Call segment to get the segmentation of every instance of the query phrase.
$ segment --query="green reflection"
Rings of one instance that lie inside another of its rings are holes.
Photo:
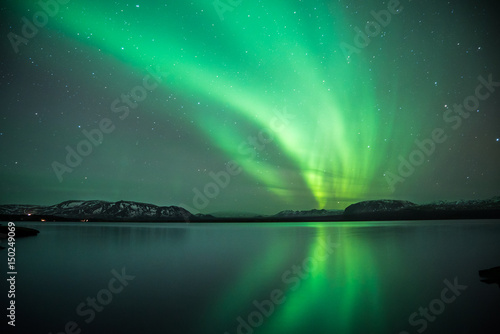
[[[324,226],[315,228],[315,237],[310,241],[301,261],[289,264],[289,259],[271,254],[287,254],[294,245],[287,243],[268,244],[265,252],[271,256],[257,265],[270,270],[255,270],[253,266],[246,272],[241,274],[237,282],[227,290],[223,298],[215,304],[214,311],[227,314],[229,310],[239,309],[238,316],[242,317],[250,325],[249,315],[257,309],[251,304],[255,300],[262,300],[261,296],[269,299],[269,293],[275,289],[283,290],[285,298],[282,304],[274,306],[274,312],[259,325],[254,328],[250,326],[256,333],[305,333],[314,330],[323,333],[353,333],[368,326],[374,332],[386,332],[386,323],[379,265],[376,260],[370,243],[355,235],[356,228],[344,227],[335,229]],[[236,316],[228,321],[233,326],[227,326],[226,331],[231,334],[237,332]],[[344,242],[343,234],[349,236]]]

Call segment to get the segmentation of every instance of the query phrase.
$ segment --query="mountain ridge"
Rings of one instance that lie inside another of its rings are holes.
[[[20,215],[51,216],[64,218],[84,220],[91,219],[104,219],[123,220],[146,219],[158,220],[178,218],[191,219],[198,217],[185,209],[177,206],[158,206],[153,204],[122,200],[116,202],[112,202],[100,200],[69,200],[57,204],[48,206],[26,205],[0,205],[0,215]]]
[[[110,221],[191,222],[222,222],[239,221],[243,222],[262,221],[343,221],[370,220],[408,220],[447,219],[500,218],[500,195],[489,199],[479,200],[439,201],[420,205],[409,201],[384,199],[363,201],[349,205],[345,210],[336,210],[316,209],[299,211],[289,210],[284,210],[272,215],[258,215],[254,216],[240,215],[220,217],[204,214],[193,214],[180,206],[160,206],[152,204],[132,201],[120,201],[114,202],[99,200],[70,200],[49,206],[20,204],[8,204],[0,205],[0,220],[65,221]]]

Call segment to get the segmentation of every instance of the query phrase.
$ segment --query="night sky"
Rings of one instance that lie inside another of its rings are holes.
[[[500,195],[500,67],[500,27],[497,4],[484,1],[260,1],[240,0],[146,1],[33,1],[3,0],[0,6],[1,55],[0,62],[0,204],[54,204],[71,199],[131,200],[159,205],[180,205],[194,212],[241,211],[270,214],[282,210],[341,209],[357,201],[382,198],[403,199],[421,203],[437,200],[480,199]]]

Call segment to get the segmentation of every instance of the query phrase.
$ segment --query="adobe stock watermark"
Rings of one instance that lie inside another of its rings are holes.
[[[244,170],[236,161],[231,160],[225,163],[225,168],[217,172],[210,171],[209,175],[212,180],[204,185],[201,190],[196,187],[192,188],[194,195],[191,203],[197,210],[201,210],[207,207],[211,199],[215,199],[220,193],[221,189],[225,189],[230,183],[232,178],[240,174]],[[238,153],[248,159],[255,159],[257,153],[265,149],[266,145],[274,141],[275,135],[284,129],[295,116],[287,112],[286,107],[281,111],[274,110],[274,115],[271,120],[269,128],[264,128],[259,131],[257,135],[247,137],[247,140],[241,143],[238,147]],[[178,205],[192,212],[196,211],[191,206],[182,203]]]
[[[434,299],[429,303],[428,307],[419,307],[418,312],[413,312],[408,319],[410,325],[414,327],[420,327],[415,330],[419,333],[424,332],[428,327],[429,322],[434,322],[440,314],[441,315],[445,310],[447,305],[453,303],[462,292],[469,288],[465,285],[460,285],[455,276],[453,283],[446,279],[443,281],[446,287],[440,292],[440,298]],[[408,331],[402,331],[398,334],[410,334]]]
[[[83,318],[86,324],[93,322],[96,317],[96,312],[102,312],[113,300],[114,296],[120,293],[128,286],[130,281],[134,280],[135,276],[127,275],[124,267],[119,274],[115,269],[111,270],[112,278],[108,281],[107,288],[104,288],[98,291],[95,297],[87,297],[85,301],[77,305],[75,311],[77,315]],[[77,322],[72,320],[66,323],[63,330],[54,334],[80,334],[82,330]],[[52,334],[52,332],[48,333]]]
[[[382,29],[387,27],[391,22],[393,14],[394,15],[400,14],[404,8],[401,5],[399,0],[388,0],[387,9],[383,9],[377,12],[373,10],[370,13],[374,20],[368,21],[362,31],[358,26],[354,26],[355,36],[353,39],[353,45],[343,42],[339,45],[346,59],[349,61],[351,57],[354,53],[358,54],[371,43],[371,38],[374,38],[382,32]]]
[[[19,53],[19,46],[22,44],[27,45],[30,39],[34,38],[38,34],[40,29],[46,26],[49,20],[49,17],[54,17],[60,12],[60,5],[67,5],[71,0],[39,0],[37,3],[41,10],[34,13],[31,20],[23,16],[21,20],[23,24],[21,28],[20,35],[10,31],[7,36],[15,53]]]
[[[275,288],[269,294],[269,299],[265,299],[260,301],[255,300],[251,303],[254,310],[245,317],[239,316],[236,319],[237,324],[236,331],[237,334],[252,334],[254,330],[263,325],[264,320],[272,316],[278,306],[286,302],[286,297],[283,289]],[[324,262],[334,251],[340,244],[332,242],[330,234],[327,241],[320,239],[319,242],[321,246],[320,251],[311,256],[304,259],[300,265],[295,264],[281,274],[281,282],[290,288],[291,291],[295,291],[301,286],[302,282],[310,277],[312,272],[319,262]],[[230,334],[227,330],[224,334]]]
[[[117,128],[110,118],[103,118],[98,122],[98,127],[90,130],[82,129],[82,135],[86,138],[79,141],[74,148],[68,145],[65,148],[67,153],[63,164],[58,161],[53,161],[51,165],[54,172],[59,182],[63,182],[63,174],[70,173],[83,162],[83,158],[89,156],[93,151],[94,147],[100,146],[103,142],[104,138],[104,134],[110,134]],[[138,85],[134,87],[126,94],[121,94],[120,98],[115,99],[110,106],[110,110],[114,113],[118,114],[118,118],[123,121],[127,118],[130,112],[130,108],[134,109],[138,107],[138,103],[144,101],[147,97],[149,92],[154,91],[169,73],[163,72],[158,65],[154,71],[151,67],[147,67],[148,74],[142,79],[142,85]]]
[[[443,128],[435,128],[431,133],[430,137],[420,141],[416,138],[415,143],[416,147],[409,155],[407,159],[400,154],[398,158],[400,162],[397,174],[389,171],[384,172],[384,176],[387,182],[389,188],[393,193],[395,190],[395,184],[403,182],[415,172],[416,168],[420,166],[425,162],[426,158],[431,156],[436,151],[436,144],[443,144],[448,138],[448,136]],[[478,109],[481,101],[487,100],[495,91],[495,87],[500,87],[500,82],[494,82],[490,73],[487,80],[481,76],[477,78],[480,83],[475,89],[474,94],[466,97],[461,104],[453,104],[453,110],[449,109],[443,113],[443,119],[446,124],[451,124],[451,129],[456,130],[460,128],[464,120],[470,118],[470,112],[474,111]]]
[[[227,11],[231,12],[243,2],[243,0],[214,0],[212,4],[213,4],[214,8],[222,22],[224,19],[224,13],[229,12]]]

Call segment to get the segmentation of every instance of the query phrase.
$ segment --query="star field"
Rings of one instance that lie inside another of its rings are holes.
[[[376,1],[202,1],[158,3],[153,1],[46,1],[43,8],[38,2],[8,0],[0,6],[1,26],[0,90],[3,102],[0,114],[0,203],[54,204],[69,199],[135,200],[160,205],[181,205],[200,212],[241,211],[272,214],[285,209],[341,209],[356,201],[383,198],[405,199],[417,202],[483,198],[498,195],[500,138],[498,106],[500,87],[484,84],[478,78],[500,82],[497,6],[488,2]],[[428,154],[415,143],[447,137]],[[406,177],[401,174],[401,160],[416,162]],[[454,106],[460,104],[473,107],[465,118]],[[477,105],[468,96],[475,96],[478,85],[482,86]]]

